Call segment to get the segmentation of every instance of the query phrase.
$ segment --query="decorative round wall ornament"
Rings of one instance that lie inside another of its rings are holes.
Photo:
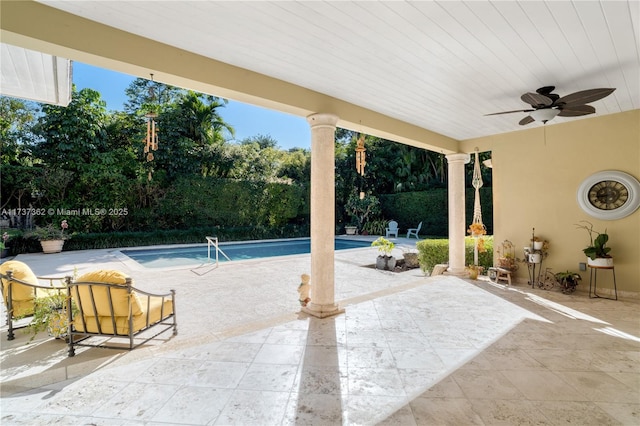
[[[631,214],[637,210],[640,205],[640,183],[635,177],[623,172],[610,170],[596,173],[586,178],[581,184],[577,192],[577,200],[579,205],[587,214],[598,219],[607,220],[614,220],[623,218]]]

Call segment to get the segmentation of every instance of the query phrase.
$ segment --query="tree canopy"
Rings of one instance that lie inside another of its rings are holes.
[[[178,227],[205,221],[215,224],[219,220],[271,224],[285,220],[299,223],[308,221],[311,151],[303,148],[282,149],[271,135],[259,134],[234,143],[234,126],[223,119],[222,112],[227,104],[227,100],[137,78],[126,90],[128,99],[123,111],[108,111],[100,93],[91,89],[73,90],[72,102],[66,107],[39,104],[0,96],[0,126],[2,169],[1,205],[3,209],[32,207],[64,212],[81,208],[100,209],[127,209],[128,215],[65,216],[76,231],[92,232],[119,229],[129,230]],[[344,207],[358,202],[354,197],[362,191],[369,197],[446,187],[446,162],[441,154],[365,135],[366,165],[364,177],[355,170],[355,149],[360,133],[337,128],[335,145],[336,171],[336,213],[339,222],[347,221],[352,212]],[[150,162],[143,151],[149,111],[156,115],[159,145]],[[200,201],[199,197],[208,197],[220,203],[241,203],[250,212],[234,212],[235,216],[219,213],[227,207]],[[270,208],[271,214],[244,199],[243,190]],[[219,212],[194,212],[197,205]],[[484,169],[485,186],[490,186],[490,174]],[[46,217],[34,217],[37,224],[51,219]],[[222,196],[215,191],[232,191]]]

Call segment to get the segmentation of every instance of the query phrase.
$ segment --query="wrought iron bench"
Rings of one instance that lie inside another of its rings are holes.
[[[34,315],[38,300],[58,298],[62,305],[66,296],[65,277],[39,277],[34,274],[27,264],[19,261],[11,260],[0,265],[0,284],[3,299],[6,309],[6,321],[8,328],[7,340],[15,340],[14,330],[29,326]],[[48,282],[48,285],[42,284],[41,281]],[[20,321],[19,325],[15,324]]]
[[[132,279],[119,271],[103,270],[85,274],[74,281],[69,277],[66,282],[68,294],[67,304],[68,324],[68,356],[75,356],[75,346],[92,346],[123,349],[123,345],[115,346],[110,343],[112,338],[126,338],[129,344],[124,347],[130,350],[143,344],[164,332],[173,329],[172,334],[177,336],[177,326],[175,310],[175,289],[165,294],[153,294],[134,287]],[[95,337],[106,337],[107,339],[91,339]]]

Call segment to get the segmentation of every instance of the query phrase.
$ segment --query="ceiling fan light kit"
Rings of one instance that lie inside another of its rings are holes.
[[[536,90],[536,93],[527,92],[521,96],[521,100],[530,105],[534,109],[526,109],[500,112],[485,115],[497,115],[524,112],[531,113],[518,122],[521,125],[526,125],[535,121],[545,123],[551,120],[557,116],[568,117],[575,117],[596,113],[595,107],[586,104],[602,99],[615,91],[615,88],[602,88],[590,89],[577,92],[561,97],[558,94],[552,93],[556,86],[545,86]]]
[[[544,123],[554,118],[560,113],[560,109],[540,109],[533,111],[529,114],[535,120]]]

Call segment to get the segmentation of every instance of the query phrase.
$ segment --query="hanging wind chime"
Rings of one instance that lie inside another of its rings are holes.
[[[361,134],[357,141],[357,145],[355,150],[356,154],[355,153],[356,161],[356,168],[357,172],[360,176],[364,176],[364,174],[366,163],[366,150],[364,146],[365,136]],[[359,195],[361,200],[364,199],[364,195],[365,195],[364,191],[360,191]]]
[[[486,234],[486,229],[482,221],[482,215],[479,190],[483,185],[480,166],[478,149],[475,150],[475,159],[474,170],[472,180],[472,185],[475,189],[474,212],[472,223],[469,231],[474,238],[474,264],[478,266],[478,251],[484,251],[484,240],[482,239],[482,235]]]
[[[153,161],[154,157],[152,151],[156,151],[158,148],[158,128],[155,119],[157,116],[156,112],[150,111],[145,116],[147,123],[147,130],[146,134],[144,152],[146,155],[147,162]],[[152,84],[149,89],[149,94],[150,102],[154,104],[155,98],[155,93],[153,85],[153,74],[150,74]],[[148,176],[149,182],[152,178],[152,172],[150,169]]]

